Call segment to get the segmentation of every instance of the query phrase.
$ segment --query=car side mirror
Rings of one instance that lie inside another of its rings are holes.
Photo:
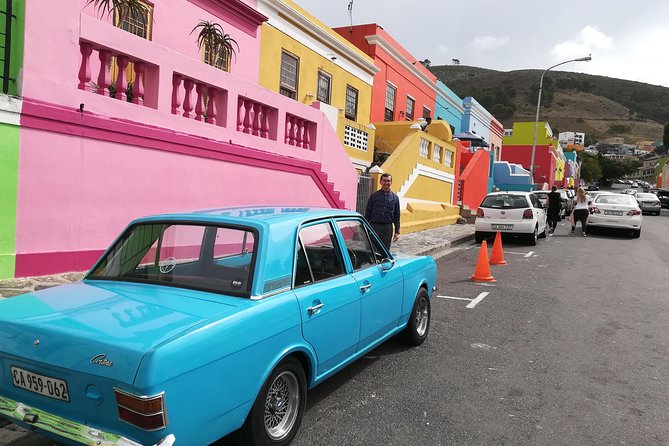
[[[380,267],[382,271],[387,271],[391,269],[394,265],[395,261],[393,259],[389,258],[383,258],[380,263]]]

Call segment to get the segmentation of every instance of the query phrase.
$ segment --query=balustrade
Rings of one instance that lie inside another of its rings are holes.
[[[239,96],[238,103],[237,130],[244,133],[253,135],[262,138],[276,140],[278,111],[276,109],[267,105],[246,97]]]
[[[285,143],[294,146],[311,150],[315,150],[315,147],[313,143],[316,139],[316,129],[317,127],[315,123],[289,113],[286,113]]]
[[[171,113],[175,115],[180,115],[185,118],[220,126],[225,126],[225,121],[224,116],[218,116],[218,110],[226,110],[227,91],[178,73],[173,73],[172,83],[171,106]],[[195,94],[193,101],[193,90]]]

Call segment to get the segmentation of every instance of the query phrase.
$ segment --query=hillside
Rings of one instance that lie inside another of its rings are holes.
[[[633,143],[642,140],[657,140],[662,138],[664,124],[669,121],[669,88],[613,78],[568,72],[550,71],[545,75],[540,120],[547,120],[555,132],[562,131],[585,132],[588,143],[616,136],[624,138],[626,142]],[[536,113],[536,101],[541,70],[521,70],[505,72],[466,66],[433,66],[429,69],[443,82],[462,98],[472,95],[502,122],[505,128],[511,128],[514,121],[533,121]]]

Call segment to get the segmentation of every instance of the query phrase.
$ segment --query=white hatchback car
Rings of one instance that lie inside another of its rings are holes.
[[[530,245],[536,245],[538,238],[546,237],[547,230],[546,211],[537,196],[530,192],[510,191],[512,192],[496,192],[488,194],[483,200],[477,211],[477,217],[475,221],[475,237],[477,244],[498,232],[525,237]]]
[[[588,217],[587,224],[587,229],[598,227],[627,229],[632,231],[634,237],[637,238],[641,235],[642,213],[636,200],[632,195],[626,194],[602,194],[594,198],[591,207],[591,213]]]

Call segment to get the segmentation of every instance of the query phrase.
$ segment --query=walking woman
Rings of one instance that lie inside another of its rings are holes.
[[[571,231],[572,236],[576,228],[577,222],[581,221],[582,233],[583,237],[586,237],[586,232],[587,220],[589,213],[589,198],[586,194],[585,190],[581,187],[579,187],[576,194],[575,200],[575,204],[573,212],[573,220]]]

